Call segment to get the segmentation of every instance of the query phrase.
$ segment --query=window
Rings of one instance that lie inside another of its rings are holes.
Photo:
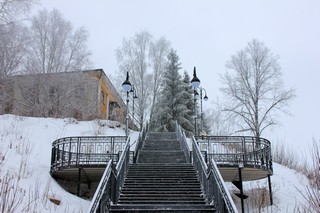
[[[101,100],[102,104],[106,105],[105,104],[105,101],[106,97],[105,99],[105,94],[103,90],[101,93]]]

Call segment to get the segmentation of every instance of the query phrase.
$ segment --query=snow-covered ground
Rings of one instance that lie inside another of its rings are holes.
[[[89,206],[90,202],[77,197],[63,190],[51,177],[49,173],[51,156],[51,145],[53,141],[59,138],[71,136],[84,136],[105,135],[110,136],[125,135],[124,128],[115,128],[112,123],[105,121],[97,121],[79,122],[73,119],[34,118],[9,115],[2,115],[0,118],[0,210],[4,205],[12,207],[12,212],[86,212]],[[305,176],[278,164],[274,164],[274,173],[272,179],[274,206],[263,208],[262,212],[293,212],[296,207],[300,204],[307,204],[300,192],[304,192],[308,182]],[[258,212],[255,206],[259,205],[259,201],[253,198],[257,197],[255,193],[267,190],[267,179],[251,182],[246,182],[244,186],[245,194],[250,195],[249,199],[245,201],[245,208],[251,212]],[[138,132],[131,132],[132,142],[138,137]],[[49,200],[54,199],[61,201],[58,206]],[[240,209],[240,199],[234,196],[237,205]],[[230,191],[238,191],[230,184],[228,184]],[[9,212],[8,209],[3,212]]]

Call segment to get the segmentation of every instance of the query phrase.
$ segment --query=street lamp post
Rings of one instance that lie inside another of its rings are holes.
[[[201,104],[200,109],[201,110],[200,113],[201,119],[200,117],[201,121],[201,124],[200,122],[201,128],[201,132],[203,132],[203,122],[204,124],[203,119],[203,107],[202,100],[203,100],[207,101],[208,99],[208,97],[205,89],[201,87],[200,88],[200,100]],[[205,93],[204,98],[202,95],[202,91],[206,92]]]
[[[133,96],[132,97],[132,103],[133,101],[132,108],[132,115],[134,121],[135,119],[134,112],[135,106],[135,102],[134,104],[135,99],[137,99],[138,98],[136,94],[136,91],[133,84],[130,91],[130,94],[131,92]]]
[[[197,94],[198,94],[196,89],[199,88],[200,84],[200,81],[196,74],[196,67],[194,67],[193,76],[192,81],[191,79],[191,84],[194,89],[194,108],[195,124],[195,130],[194,135],[197,136],[197,117],[196,106]]]
[[[199,96],[199,94],[195,88],[194,91],[194,111],[195,123],[194,127],[195,125],[195,136],[197,136],[198,130],[197,125],[198,127],[197,123],[198,125],[197,119],[198,115],[197,117],[197,100]]]
[[[129,80],[129,73],[127,72],[126,80],[124,81],[122,85],[122,89],[127,93],[127,97],[126,102],[127,103],[126,110],[126,129],[125,131],[127,137],[128,135],[128,122],[129,118],[128,116],[129,110],[128,112],[129,108],[128,104],[129,102],[129,91],[131,90],[132,86]]]

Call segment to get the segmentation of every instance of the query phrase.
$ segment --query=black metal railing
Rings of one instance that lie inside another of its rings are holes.
[[[87,137],[83,136],[81,137],[68,137],[59,139],[53,142],[52,147],[51,170],[52,171],[58,170],[66,168],[84,166],[106,166],[109,160],[111,159],[116,163],[119,159],[119,154],[124,150],[127,139],[127,136],[93,136]]]
[[[89,208],[88,213],[96,213],[98,209],[102,209],[101,202],[103,196],[105,196],[107,200],[107,203],[111,198],[110,199],[111,191],[111,182],[112,176],[111,178],[112,172],[112,164],[113,166],[112,160],[109,160],[108,164],[100,181],[96,191],[92,200]]]
[[[206,136],[202,137],[196,137],[198,145],[199,145],[200,151],[206,155],[207,159],[214,159],[215,163],[219,166],[233,166],[237,167],[240,165],[267,170],[272,170],[272,162],[271,147],[270,142],[266,139],[247,136]]]
[[[145,140],[148,130],[149,132],[149,127],[148,122],[143,128],[141,132],[139,134],[138,140],[136,144],[134,154],[133,161],[134,163],[137,161],[138,153],[139,155],[139,150],[141,150],[143,143],[144,139]]]
[[[180,125],[179,125],[177,121],[176,122],[176,134],[178,139],[180,143],[180,147],[181,147],[187,160],[187,161],[191,162],[190,151],[186,138],[185,134],[182,130]]]
[[[197,143],[194,137],[192,143],[193,153],[192,158],[194,166],[198,174],[202,189],[206,199],[206,203],[213,205],[217,208],[218,212],[237,213],[237,209],[226,187],[218,169],[215,164],[213,160],[211,160],[208,167],[205,161]]]
[[[112,160],[110,160],[102,178],[98,186],[89,208],[88,213],[102,213],[109,212],[111,204],[116,204],[119,198],[120,194],[120,190],[123,184],[126,173],[128,170],[130,159],[130,138],[128,138],[124,149],[121,155],[117,164],[112,163],[109,165]]]
[[[113,203],[117,203],[120,196],[120,191],[122,186],[127,172],[129,167],[130,161],[130,138],[128,138],[127,144],[116,166],[115,172],[116,174],[116,184],[114,190],[114,194]]]

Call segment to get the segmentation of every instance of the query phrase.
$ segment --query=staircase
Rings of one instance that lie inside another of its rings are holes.
[[[124,184],[122,188],[120,198],[117,204],[111,206],[111,212],[215,212],[214,206],[206,204],[205,200],[203,196],[198,178],[192,164],[187,163],[186,159],[178,141],[175,133],[150,133],[145,141],[141,150],[139,151],[137,163],[130,165],[128,171]]]

